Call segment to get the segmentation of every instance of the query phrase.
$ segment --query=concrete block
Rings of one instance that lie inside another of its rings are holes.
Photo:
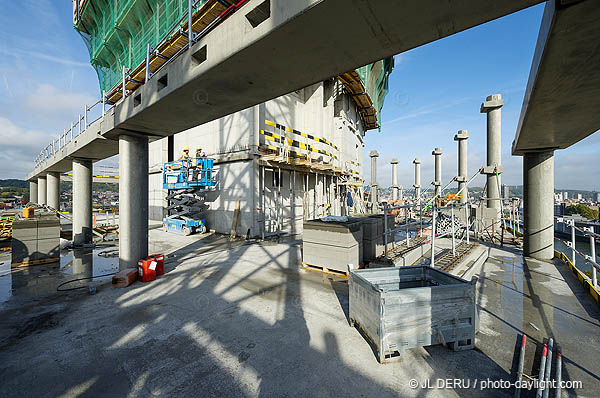
[[[12,229],[12,238],[19,240],[33,240],[37,239],[37,225],[38,221],[34,218],[31,219],[15,218],[13,222]]]
[[[58,257],[60,254],[60,242],[59,238],[53,238],[51,239],[39,239],[37,242],[37,252],[40,254],[41,258],[54,257]]]
[[[60,255],[60,225],[58,217],[53,214],[42,213],[31,219],[18,218],[14,220],[13,227],[13,237],[11,245],[11,262],[14,264],[20,264],[43,260],[58,259]]]
[[[329,245],[341,247],[351,247],[357,244],[362,244],[363,236],[360,222],[354,221],[349,221],[345,223],[329,222],[325,222],[318,220],[312,220],[303,222],[303,241],[316,243],[325,245]]]
[[[307,264],[313,265],[339,271],[347,271],[347,265],[350,264],[357,265],[362,263],[362,244],[357,244],[351,247],[343,247],[327,245],[309,242],[303,242],[303,262]]]
[[[37,240],[20,240],[13,237],[11,244],[11,263],[20,263],[29,260],[37,251]]]

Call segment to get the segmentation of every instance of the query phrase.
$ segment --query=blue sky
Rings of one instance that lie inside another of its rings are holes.
[[[363,156],[366,180],[370,180],[370,166],[369,151],[374,149],[379,152],[378,167],[378,183],[383,187],[391,184],[391,158],[398,158],[399,183],[407,187],[414,183],[414,166],[411,161],[416,157],[421,158],[421,185],[429,187],[433,179],[433,157],[431,153],[436,146],[442,149],[443,181],[449,181],[457,172],[457,144],[453,138],[458,129],[469,130],[469,176],[473,175],[485,161],[486,115],[479,112],[481,102],[490,94],[501,93],[504,100],[502,111],[502,159],[505,171],[502,182],[519,186],[522,182],[522,157],[511,157],[511,145],[515,135],[538,33],[544,5],[542,4],[395,56],[396,66],[390,78],[390,90],[383,108],[381,133],[374,130],[367,133]],[[567,149],[555,152],[555,187],[566,189],[600,189],[600,180],[588,177],[600,175],[600,134],[595,134]],[[483,177],[479,177],[474,184],[482,187],[485,183]]]
[[[380,185],[387,186],[391,181],[391,157],[399,158],[399,182],[406,187],[413,184],[413,159],[418,156],[422,161],[422,185],[427,187],[433,179],[433,147],[441,147],[443,151],[443,176],[445,182],[456,174],[456,145],[452,138],[458,129],[469,129],[469,174],[473,173],[485,160],[485,115],[479,113],[479,106],[488,94],[501,93],[504,98],[502,125],[503,162],[505,166],[504,182],[513,185],[521,184],[521,158],[510,155],[543,9],[540,5],[396,56],[396,67],[390,78],[390,89],[382,114],[382,131],[368,131],[364,153],[365,177],[370,178],[368,151],[375,149],[380,153],[378,175]],[[85,104],[92,104],[100,97],[95,71],[90,67],[86,46],[72,27],[71,2],[59,0],[0,0],[0,109],[0,178],[23,178],[31,170],[34,157],[50,140],[75,120]],[[596,134],[569,148],[555,153],[556,188],[600,190],[600,179],[590,180],[589,175],[600,175],[600,134]],[[484,185],[481,177],[478,185]]]

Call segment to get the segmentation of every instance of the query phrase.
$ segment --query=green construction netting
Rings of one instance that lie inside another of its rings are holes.
[[[88,48],[91,63],[97,73],[101,90],[109,90],[117,84],[122,79],[122,67],[135,68],[145,59],[148,43],[154,48],[164,37],[188,13],[188,0],[88,0],[79,12],[79,18],[75,27],[83,38]],[[195,1],[195,9],[201,8],[208,0]]]
[[[370,97],[377,112],[377,120],[381,126],[381,112],[384,102],[385,97],[388,91],[388,85],[389,77],[394,67],[394,57],[389,57],[377,62],[356,69],[356,71],[362,80],[367,92]]]
[[[188,0],[88,0],[79,11],[79,17],[75,27],[86,43],[89,53],[91,63],[98,75],[100,90],[108,91],[122,80],[122,67],[135,68],[145,60],[148,43],[154,48],[173,27],[177,25],[188,12]],[[388,58],[357,69],[377,112],[378,120],[381,121],[380,114],[388,88],[388,77],[394,66],[393,58]],[[209,0],[196,0],[194,5],[197,10]]]

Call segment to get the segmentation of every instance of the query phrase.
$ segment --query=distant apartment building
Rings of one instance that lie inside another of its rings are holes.
[[[583,197],[581,193],[577,193],[576,195],[576,199],[580,201],[584,198]]]
[[[559,203],[563,201],[563,194],[562,192],[558,192],[557,194],[556,192],[554,196],[555,202]]]
[[[563,200],[567,200],[568,198],[568,192],[564,191],[566,192],[563,192]]]
[[[593,197],[594,201],[596,202],[600,202],[600,192],[594,192]]]

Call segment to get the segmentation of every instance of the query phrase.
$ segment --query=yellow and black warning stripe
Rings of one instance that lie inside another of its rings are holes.
[[[285,126],[265,119],[265,124],[285,131],[291,133],[320,142],[324,143],[330,146],[339,152],[339,148],[328,140],[324,138],[315,136],[305,133],[299,131]]]
[[[278,134],[262,130],[261,129],[260,133],[265,136],[266,140],[282,144],[285,142],[289,146],[310,151],[316,153],[322,154],[330,157],[337,160],[337,156],[327,151],[320,149],[314,147],[314,146],[297,141],[287,137],[284,137]]]

